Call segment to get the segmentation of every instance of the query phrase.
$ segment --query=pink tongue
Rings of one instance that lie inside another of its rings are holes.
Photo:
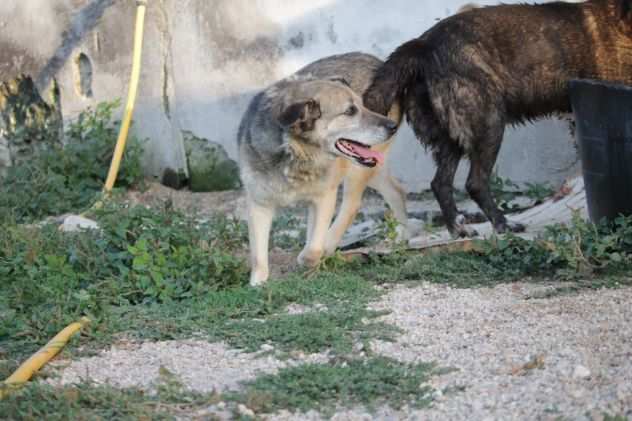
[[[355,144],[350,145],[354,152],[360,156],[365,159],[373,159],[381,166],[384,162],[384,157],[383,153],[366,148]]]

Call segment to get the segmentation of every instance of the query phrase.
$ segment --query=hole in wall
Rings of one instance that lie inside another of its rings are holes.
[[[75,88],[78,95],[84,98],[92,98],[93,96],[92,86],[93,80],[93,69],[92,62],[86,54],[80,53],[75,59],[74,63],[75,71]]]

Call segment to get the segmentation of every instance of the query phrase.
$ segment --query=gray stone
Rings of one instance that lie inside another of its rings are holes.
[[[184,139],[187,158],[189,177],[189,185],[191,190],[195,192],[209,192],[231,190],[239,188],[241,185],[239,175],[239,168],[235,161],[230,159],[223,146],[217,143],[196,136],[189,132],[184,132]]]
[[[244,405],[243,404],[239,404],[237,408],[238,413],[242,416],[245,417],[249,418],[253,418],[256,416],[255,415],[254,411],[253,411]]]
[[[573,378],[577,380],[582,380],[587,379],[591,377],[591,372],[587,367],[580,365],[579,365],[575,367],[573,374]]]
[[[99,225],[95,221],[88,219],[78,215],[71,215],[66,217],[59,229],[64,232],[76,232],[84,230],[93,230],[91,229],[99,230]]]

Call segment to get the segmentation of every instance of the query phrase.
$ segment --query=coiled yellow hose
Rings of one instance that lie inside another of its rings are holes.
[[[120,164],[124,153],[137,97],[141,70],[145,19],[147,4],[147,0],[136,0],[137,7],[132,70],[125,112],[107,179],[103,190],[108,193],[113,189],[120,168]],[[39,370],[62,350],[73,335],[80,331],[90,320],[84,317],[78,322],[71,324],[54,337],[50,342],[20,366],[0,387],[0,399],[5,398],[10,391],[23,385],[29,381],[35,373]],[[102,203],[97,203],[94,207],[99,207]]]
[[[6,397],[10,391],[23,385],[31,379],[33,375],[60,352],[65,346],[73,335],[80,331],[84,326],[90,323],[89,319],[84,317],[78,322],[71,324],[60,332],[41,349],[20,366],[8,379],[6,379],[0,388],[0,399]]]

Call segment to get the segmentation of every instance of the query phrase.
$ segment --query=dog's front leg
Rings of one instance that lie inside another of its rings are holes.
[[[352,224],[362,204],[362,198],[367,182],[368,177],[364,174],[357,172],[353,172],[344,180],[344,191],[342,204],[334,222],[328,232],[325,247],[325,254],[330,255],[335,253],[337,247],[349,226]]]
[[[251,267],[250,286],[259,286],[265,283],[269,277],[268,254],[270,229],[275,212],[274,208],[260,205],[250,199],[248,202],[248,225],[250,249],[251,261]]]
[[[302,265],[309,267],[314,267],[318,265],[323,255],[327,233],[334,214],[337,196],[337,188],[327,190],[324,195],[317,199],[310,205],[310,210],[309,223],[307,228],[308,232],[308,241],[305,247],[298,257],[298,262]]]

